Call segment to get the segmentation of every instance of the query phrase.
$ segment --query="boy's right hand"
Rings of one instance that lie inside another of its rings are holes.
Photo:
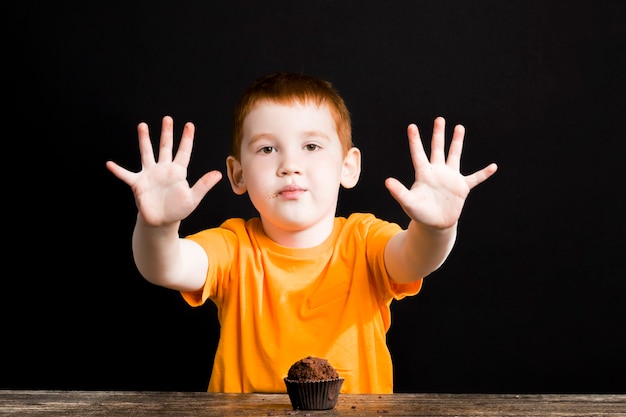
[[[147,124],[142,122],[137,127],[142,166],[142,170],[136,173],[129,171],[112,161],[107,161],[106,166],[115,176],[130,186],[133,192],[139,213],[145,223],[152,226],[162,226],[181,221],[193,212],[207,192],[222,178],[222,174],[216,170],[208,172],[201,177],[191,188],[187,181],[187,170],[193,145],[195,126],[190,122],[185,124],[178,150],[173,159],[173,118],[165,116],[162,122],[158,161],[155,158]]]

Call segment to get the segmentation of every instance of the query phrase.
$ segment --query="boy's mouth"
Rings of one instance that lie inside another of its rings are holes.
[[[276,195],[281,197],[284,199],[290,200],[297,199],[300,195],[306,191],[305,189],[301,187],[294,184],[290,184],[282,188]]]

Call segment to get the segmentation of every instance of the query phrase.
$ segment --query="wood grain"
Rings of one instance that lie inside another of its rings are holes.
[[[378,416],[421,416],[464,417],[506,416],[517,417],[550,416],[569,417],[626,416],[626,395],[601,394],[587,395],[571,394],[563,395],[551,394],[529,395],[473,394],[412,394],[366,395],[342,394],[337,405],[333,410],[315,411],[293,410],[287,394],[231,394],[196,392],[56,391],[0,390],[0,416],[83,416],[105,416],[112,417],[123,416],[144,417],[166,416],[170,417],[257,416]]]

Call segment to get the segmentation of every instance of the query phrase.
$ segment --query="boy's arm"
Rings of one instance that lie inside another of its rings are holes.
[[[138,270],[146,280],[154,284],[180,291],[194,291],[201,288],[204,284],[208,267],[208,259],[205,251],[199,244],[191,240],[180,238],[178,232],[178,224],[163,226],[151,226],[143,220],[141,214],[138,214],[132,238],[132,245],[134,260]]]
[[[109,160],[106,165],[114,175],[131,187],[138,210],[137,220],[133,234],[132,244],[135,263],[141,274],[152,283],[177,290],[191,291],[201,288],[204,282],[208,266],[208,260],[205,252],[197,243],[180,238],[178,232],[181,220],[187,217],[195,209],[206,194],[221,178],[221,173],[217,171],[207,172],[191,188],[186,180],[188,166],[193,145],[194,127],[190,122],[185,125],[176,156],[173,159],[173,120],[168,116],[163,118],[158,160],[155,160],[147,124],[143,123],[138,124],[138,135],[142,166],[142,171],[135,173],[127,170]]]
[[[393,236],[388,243],[385,249],[385,262],[387,270],[394,281],[402,283],[411,282],[428,275],[441,266],[449,254],[455,242],[456,236],[456,225],[446,229],[436,229],[411,220],[407,229]]]
[[[430,162],[426,156],[417,127],[411,123],[407,129],[411,156],[415,170],[415,181],[409,190],[396,179],[387,178],[386,187],[411,219],[408,228],[390,239],[385,250],[385,262],[387,270],[395,282],[411,282],[426,276],[435,270],[445,261],[455,243],[457,223],[470,190],[487,179],[496,172],[497,166],[493,163],[471,175],[463,176],[460,172],[460,161],[465,130],[460,124],[455,127],[447,158],[445,154],[445,121],[441,116],[434,121]]]

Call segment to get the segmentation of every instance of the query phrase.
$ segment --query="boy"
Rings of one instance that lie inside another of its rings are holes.
[[[234,112],[231,153],[226,160],[228,178],[235,194],[247,193],[260,216],[249,219],[229,219],[220,226],[180,238],[178,232],[180,223],[222,177],[219,171],[209,171],[190,188],[186,178],[195,128],[190,122],[185,125],[178,150],[173,158],[172,118],[163,117],[158,162],[154,158],[147,125],[141,122],[137,128],[143,170],[135,174],[110,161],[106,168],[132,188],[139,212],[131,243],[137,268],[149,282],[179,291],[189,304],[197,307],[209,299],[218,306],[220,336],[208,390],[215,392],[286,392],[283,379],[292,363],[308,355],[327,358],[344,379],[342,393],[393,393],[392,363],[385,336],[390,324],[390,301],[419,293],[423,278],[443,264],[455,241],[457,222],[469,191],[497,171],[494,163],[468,176],[460,175],[459,168],[465,128],[456,125],[446,160],[444,149],[445,119],[438,117],[434,123],[430,162],[425,154],[416,125],[410,124],[407,130],[416,179],[409,190],[393,177],[386,180],[386,187],[411,219],[407,229],[365,213],[355,213],[345,218],[335,216],[339,189],[355,187],[361,173],[361,151],[352,144],[350,115],[341,97],[329,82],[298,73],[277,73],[258,79],[245,91]]]

